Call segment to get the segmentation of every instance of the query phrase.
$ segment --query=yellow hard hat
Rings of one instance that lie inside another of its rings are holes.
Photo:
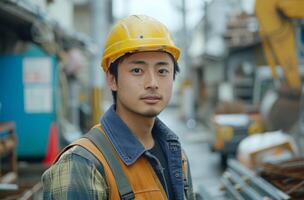
[[[142,51],[164,51],[170,53],[177,61],[180,55],[180,49],[176,47],[166,27],[161,23],[153,18],[143,15],[133,15],[123,19],[116,23],[109,34],[105,44],[105,49],[103,53],[102,62],[102,66],[104,71],[108,71],[110,64],[120,57],[127,53]]]

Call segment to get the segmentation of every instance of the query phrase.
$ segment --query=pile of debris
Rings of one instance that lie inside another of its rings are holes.
[[[226,41],[229,48],[234,48],[250,46],[259,42],[260,42],[260,38],[258,32],[259,28],[258,26],[258,22],[255,16],[253,15],[248,14],[244,12],[243,12],[230,16],[228,19],[226,32],[224,33],[224,37]]]
[[[241,200],[262,200],[260,199],[269,200],[288,200],[292,198],[289,195],[275,187],[273,185],[266,181],[257,174],[244,166],[238,161],[234,159],[230,159],[228,162],[228,167],[221,178],[222,188],[224,192],[226,197],[225,199]]]
[[[259,173],[261,177],[262,177],[275,186],[286,193],[287,194],[293,199],[303,199],[304,197],[304,158],[296,158],[291,160],[282,162],[275,164],[266,163],[262,165],[262,167]]]

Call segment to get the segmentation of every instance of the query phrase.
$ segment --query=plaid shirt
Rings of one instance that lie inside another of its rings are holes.
[[[85,157],[79,153],[85,151],[81,146],[73,147],[62,155],[59,161],[45,172],[42,177],[43,188],[44,192],[43,197],[45,199],[56,199],[60,200],[69,199],[82,199],[80,200],[89,199],[107,199],[107,185],[104,177],[98,170],[92,161],[87,157]]]

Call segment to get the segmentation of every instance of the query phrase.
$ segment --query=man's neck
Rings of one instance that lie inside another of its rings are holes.
[[[122,110],[118,108],[115,109],[117,113],[124,122],[132,132],[139,140],[143,145],[146,149],[151,149],[154,145],[154,140],[152,134],[152,129],[154,124],[155,118],[151,117],[152,118],[147,117],[143,117],[143,116],[130,111]]]

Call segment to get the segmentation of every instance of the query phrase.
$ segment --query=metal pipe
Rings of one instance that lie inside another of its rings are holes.
[[[263,196],[256,191],[247,184],[241,177],[241,176],[231,169],[228,169],[227,171],[231,176],[230,175],[230,180],[231,180],[239,185],[241,192],[242,192],[251,199],[254,200],[260,200],[264,198],[264,196]]]
[[[226,173],[225,173],[221,179],[222,180],[220,180],[223,185],[226,189],[227,192],[236,200],[246,200],[241,196],[240,192],[239,194],[238,192],[233,185],[229,180],[229,178]]]
[[[1,183],[0,186],[0,191],[13,191],[18,190],[18,186],[19,185],[15,184]]]
[[[104,100],[105,81],[102,72],[100,64],[100,60],[106,37],[108,32],[110,28],[110,24],[112,20],[112,0],[90,0],[91,16],[91,20],[92,26],[91,24],[92,31],[91,29],[93,39],[96,43],[99,50],[94,56],[92,60],[91,67],[91,84],[92,116],[92,124],[98,123],[103,111],[102,104]]]
[[[280,190],[279,190],[263,179],[257,176],[251,171],[243,166],[237,161],[233,159],[230,159],[228,162],[228,166],[234,171],[242,176],[245,176],[250,183],[251,183],[257,187],[268,195],[272,198],[279,200],[287,200],[291,199],[289,196]]]

